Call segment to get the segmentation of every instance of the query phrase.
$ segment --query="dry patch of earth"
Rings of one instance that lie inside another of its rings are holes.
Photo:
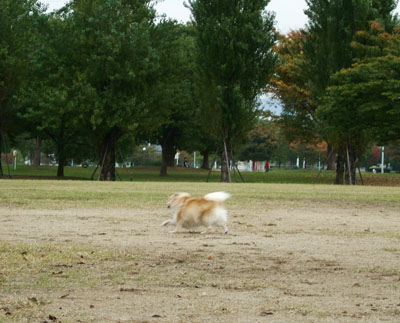
[[[400,208],[398,204],[373,203],[338,205],[331,203],[306,201],[300,205],[292,204],[279,205],[267,201],[251,206],[228,202],[230,233],[226,235],[219,231],[204,235],[193,233],[168,234],[170,228],[160,227],[160,223],[171,216],[163,203],[156,202],[152,208],[69,208],[58,210],[0,206],[0,321],[11,322],[400,322]]]

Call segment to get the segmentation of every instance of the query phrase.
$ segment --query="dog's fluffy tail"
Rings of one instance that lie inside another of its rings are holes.
[[[226,200],[232,196],[228,193],[224,192],[213,192],[215,193],[210,193],[204,196],[204,199],[211,201],[218,202],[222,202]]]

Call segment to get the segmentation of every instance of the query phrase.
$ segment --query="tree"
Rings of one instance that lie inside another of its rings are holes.
[[[30,127],[33,135],[39,135],[45,139],[49,139],[54,142],[55,151],[58,162],[57,177],[64,177],[64,166],[69,153],[81,142],[80,137],[87,138],[81,130],[76,96],[78,90],[76,86],[74,65],[72,60],[74,35],[70,17],[64,14],[48,16],[45,23],[41,25],[41,35],[29,60],[29,80],[26,87],[20,91],[19,100],[21,107],[21,117]]]
[[[385,148],[385,153],[386,157],[388,154],[390,157],[390,163],[393,169],[393,170],[400,171],[400,142],[398,141],[399,142],[395,142],[386,147]]]
[[[160,176],[167,176],[167,166],[174,166],[174,160],[177,149],[190,146],[190,142],[194,139],[192,135],[196,128],[195,121],[195,114],[196,106],[194,100],[193,90],[194,84],[194,44],[191,27],[179,24],[173,20],[162,20],[155,28],[152,39],[154,48],[157,55],[158,62],[155,80],[152,85],[152,94],[149,104],[153,112],[152,127],[144,130],[150,131],[162,148],[162,164],[160,170]]]
[[[15,95],[24,82],[27,69],[28,59],[31,52],[31,48],[32,40],[36,38],[36,27],[40,20],[40,16],[44,9],[36,0],[2,0],[0,3],[0,152],[3,148],[3,139],[5,135],[9,135],[16,131],[18,125],[15,104]],[[0,161],[0,175],[2,175],[2,166]]]
[[[286,135],[289,141],[308,141],[318,140],[318,135],[316,127],[316,112],[317,106],[312,100],[309,85],[307,69],[311,68],[306,64],[303,49],[303,44],[306,38],[305,34],[299,31],[292,31],[287,36],[283,35],[279,35],[279,42],[275,49],[280,58],[275,72],[266,90],[272,92],[283,104],[283,110],[281,116],[281,121],[282,129]]]
[[[118,141],[126,132],[133,133],[138,129],[138,125],[149,119],[149,110],[146,104],[146,98],[149,94],[152,72],[155,67],[150,35],[153,27],[154,11],[149,4],[150,0],[74,0],[71,5],[71,13],[74,26],[74,65],[76,69],[76,85],[78,89],[77,98],[79,106],[79,116],[84,122],[87,128],[96,140],[99,159],[102,165],[100,180],[115,180],[115,148]]]
[[[397,0],[373,0],[372,3],[373,12],[371,21],[376,20],[383,29],[387,32],[391,33],[398,27],[400,23],[398,14],[393,14],[398,5],[399,1]]]
[[[309,18],[309,28],[307,31],[307,39],[304,45],[304,50],[307,63],[311,68],[309,72],[311,95],[318,109],[326,90],[330,83],[330,78],[332,74],[341,69],[350,66],[352,62],[353,53],[350,45],[357,29],[364,29],[366,26],[369,9],[366,1],[360,0],[343,1],[339,0],[324,1],[314,0],[307,1],[308,8],[305,12]],[[336,183],[339,184],[343,182],[344,161],[343,154],[343,143],[340,144],[331,142],[336,138],[324,137],[329,144],[329,147],[333,146],[338,155],[337,162],[337,172]],[[319,129],[324,129],[326,125],[319,123]],[[328,152],[332,155],[332,151]]]
[[[278,147],[276,128],[272,123],[272,121],[263,120],[259,120],[259,121],[255,128],[249,132],[250,137],[248,141],[244,146],[241,151],[239,157],[240,160],[251,160],[255,161],[272,160]]]
[[[189,4],[194,20],[201,85],[202,91],[208,95],[203,97],[201,104],[202,111],[208,118],[208,128],[216,143],[221,157],[221,181],[230,183],[229,168],[229,157],[234,147],[242,141],[253,127],[257,113],[256,99],[261,89],[265,87],[272,73],[276,60],[276,56],[272,49],[276,38],[273,32],[273,24],[274,16],[264,10],[270,0],[243,1],[239,0],[190,0]]]
[[[311,67],[307,62],[304,53],[304,44],[307,40],[307,35],[301,31],[293,31],[286,35],[279,35],[278,45],[274,48],[279,56],[278,66],[267,88],[267,92],[271,92],[282,102],[283,108],[279,120],[280,129],[286,140],[290,143],[311,143],[315,144],[324,140],[319,131],[317,115],[317,103],[312,97],[312,93],[309,80]],[[332,149],[328,145],[328,169],[334,169],[335,156],[331,153]]]
[[[358,31],[369,29],[368,21],[379,18],[387,19],[378,15],[388,14],[386,9],[387,0],[373,2],[365,0],[353,0],[349,1],[335,0],[328,1],[316,0],[307,0],[308,8],[305,12],[309,18],[309,23],[306,31],[307,39],[304,45],[304,52],[307,65],[311,67],[309,71],[309,79],[312,99],[320,109],[326,100],[327,89],[332,83],[332,76],[343,69],[351,67],[356,56],[355,50],[352,44]],[[338,138],[341,128],[331,132],[326,131],[332,124],[332,118],[321,118],[318,124],[327,142],[334,145],[338,153],[337,158],[336,181],[337,185],[343,183],[343,174],[346,169],[346,182],[355,184],[355,165],[365,143],[364,138]],[[345,164],[352,166],[345,169]]]
[[[355,148],[348,150],[351,172],[351,176],[355,177],[356,159],[361,157],[366,147],[370,144],[376,142],[383,145],[400,139],[400,33],[387,34],[377,22],[371,22],[371,32],[360,31],[352,45],[360,56],[351,67],[341,70],[332,76],[332,85],[327,89],[326,104],[322,106],[319,112],[319,117],[323,120],[329,120],[329,125],[324,130],[332,136],[336,136],[338,143],[345,142]],[[352,150],[356,152],[355,156],[351,156]]]

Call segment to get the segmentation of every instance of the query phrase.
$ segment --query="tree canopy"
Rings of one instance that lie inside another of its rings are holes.
[[[329,119],[330,123],[325,131],[335,133],[337,140],[351,140],[351,138],[363,138],[368,142],[375,141],[381,144],[400,139],[400,36],[398,32],[391,34],[384,32],[378,22],[371,22],[372,32],[360,31],[357,36],[353,46],[359,53],[360,57],[351,67],[341,70],[332,76],[332,85],[327,89],[326,104],[321,107],[319,114],[321,119]]]
[[[392,74],[394,66],[383,63],[382,75],[372,72],[378,65],[380,60],[391,60],[387,55],[381,54],[379,59],[371,57],[370,51],[377,50],[372,47],[364,47],[365,41],[374,34],[373,26],[379,26],[387,37],[398,25],[397,16],[392,13],[398,1],[380,1],[354,0],[348,1],[334,0],[328,1],[308,0],[305,12],[309,19],[305,29],[282,37],[277,49],[281,59],[279,66],[271,84],[271,89],[280,98],[284,105],[281,122],[287,136],[291,141],[320,139],[327,142],[329,147],[335,148],[335,154],[329,153],[328,156],[337,155],[337,172],[336,183],[343,183],[343,173],[346,172],[346,181],[354,184],[356,165],[366,147],[372,138],[379,140],[380,136],[371,136],[370,126],[372,120],[378,120],[382,127],[386,123],[396,131],[395,121],[388,116],[396,114],[396,102],[389,100],[388,92],[382,95],[382,90],[391,87],[395,94],[397,88],[392,86],[397,76]],[[384,82],[384,72],[389,83],[378,89]],[[382,46],[393,53],[388,43],[384,44]],[[388,135],[392,132],[387,128],[382,132]],[[376,116],[377,109],[383,112]]]
[[[273,154],[278,163],[286,162],[299,153],[315,160],[309,145],[318,146],[318,159],[321,149],[327,147],[331,170],[336,167],[336,183],[354,183],[356,167],[374,145],[389,145],[394,153],[400,138],[400,47],[400,20],[394,13],[398,0],[307,0],[308,25],[285,35],[278,35],[274,29],[274,15],[268,11],[269,0],[189,0],[187,6],[192,12],[193,21],[183,24],[156,15],[152,0],[72,0],[60,10],[49,14],[38,0],[5,0],[0,2],[0,148],[6,152],[3,139],[18,145],[26,152],[28,147],[21,142],[43,139],[48,152],[55,155],[59,166],[56,174],[62,178],[64,166],[70,158],[89,159],[101,165],[100,180],[116,180],[116,155],[135,151],[129,146],[151,142],[162,146],[161,176],[167,175],[167,167],[173,164],[176,151],[201,151],[204,156],[203,167],[208,168],[208,154],[216,151],[221,159],[221,181],[230,181],[230,162],[235,158],[270,159]],[[263,119],[259,97],[263,91],[273,92],[284,106],[278,121]]]
[[[245,138],[249,130],[253,127],[257,113],[256,97],[266,85],[273,71],[276,59],[273,49],[276,39],[273,30],[274,16],[265,10],[269,0],[256,0],[252,1],[228,0],[215,1],[209,0],[190,0],[189,4],[194,20],[198,53],[198,57],[201,85],[207,96],[203,96],[202,109],[209,118],[209,128],[218,146],[222,162],[221,181],[225,182],[230,181],[229,170],[229,159],[233,148]]]
[[[30,54],[32,50],[31,46],[38,35],[38,30],[44,9],[37,0],[5,0],[0,2],[0,152],[3,148],[3,138],[14,134],[21,130],[21,125],[18,121],[15,106],[15,95],[27,79],[27,68]],[[1,159],[0,160],[0,175],[2,174]]]
[[[151,31],[153,27],[154,12],[149,6],[149,0],[92,0],[82,0],[71,2],[71,18],[74,25],[74,64],[76,68],[76,81],[79,92],[77,96],[79,115],[86,123],[88,131],[93,132],[98,149],[99,159],[102,164],[100,178],[115,180],[115,145],[124,133],[134,131],[148,116],[149,111],[146,105],[146,96],[150,87],[152,72],[155,68],[155,61],[151,43]]]

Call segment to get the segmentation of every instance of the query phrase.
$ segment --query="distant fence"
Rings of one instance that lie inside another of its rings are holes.
[[[265,170],[265,165],[266,161],[239,161],[238,163],[238,167],[240,171],[253,171],[264,172]],[[324,168],[324,165],[312,164],[306,164],[303,168],[303,164],[301,164],[299,168],[294,164],[283,164],[271,163],[270,166],[270,170],[277,169],[291,170],[298,169],[307,169],[311,170],[315,169],[319,170],[319,167]]]

